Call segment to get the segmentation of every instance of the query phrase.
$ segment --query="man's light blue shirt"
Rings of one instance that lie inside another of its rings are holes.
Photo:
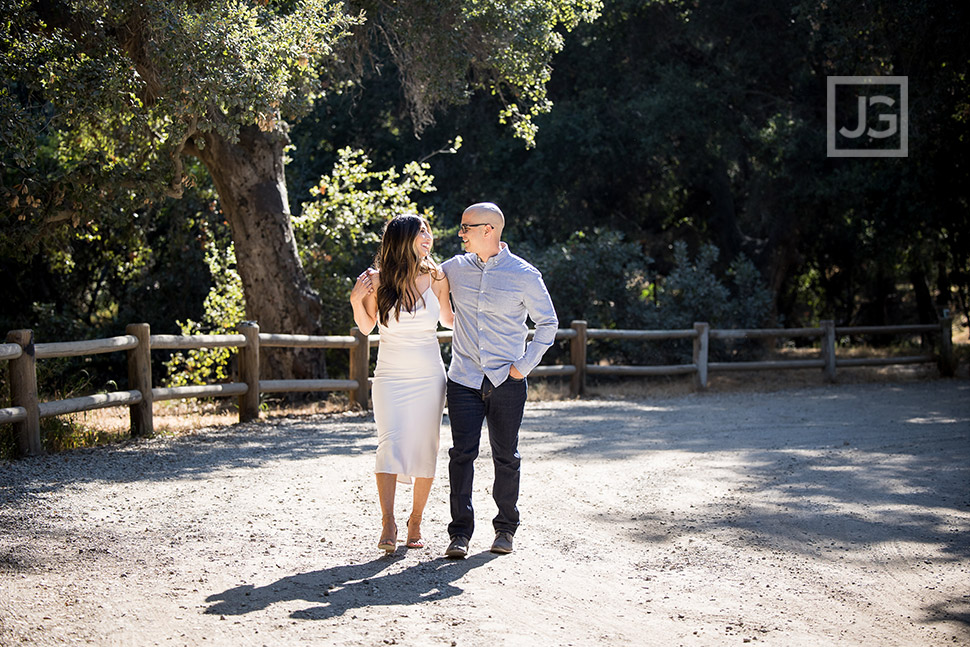
[[[558,318],[540,272],[525,260],[512,254],[506,244],[502,242],[500,252],[483,263],[475,252],[458,255],[441,264],[449,280],[455,316],[451,363],[447,374],[450,379],[469,388],[480,389],[485,376],[495,386],[502,384],[509,376],[512,365],[525,377],[537,366],[543,355],[554,342],[558,326]],[[527,317],[531,318],[536,327],[533,340],[528,342]]]

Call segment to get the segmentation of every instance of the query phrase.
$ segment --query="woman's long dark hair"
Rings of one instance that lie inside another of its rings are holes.
[[[380,272],[380,282],[377,292],[378,319],[381,324],[387,326],[392,310],[397,321],[402,310],[413,311],[419,298],[424,305],[423,296],[415,293],[415,286],[418,276],[431,273],[433,279],[437,278],[437,269],[430,257],[421,260],[415,249],[414,242],[423,225],[430,231],[430,226],[424,218],[411,214],[394,217],[386,224],[380,248],[375,259],[375,266]]]

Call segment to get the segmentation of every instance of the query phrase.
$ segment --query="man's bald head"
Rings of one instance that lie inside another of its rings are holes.
[[[472,205],[466,208],[462,215],[475,218],[476,222],[486,222],[492,225],[500,236],[505,224],[505,220],[504,215],[499,207],[493,203],[489,202],[480,202]]]

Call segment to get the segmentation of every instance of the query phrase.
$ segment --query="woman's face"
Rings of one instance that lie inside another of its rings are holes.
[[[423,259],[429,257],[432,247],[434,238],[426,224],[422,223],[421,228],[414,240],[414,248],[419,258]]]

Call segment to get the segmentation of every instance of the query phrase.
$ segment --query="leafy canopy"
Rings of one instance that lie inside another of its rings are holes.
[[[267,131],[277,129],[282,119],[298,119],[310,109],[314,98],[334,82],[340,67],[336,47],[362,18],[349,14],[343,4],[326,0],[302,0],[284,11],[265,2],[160,0],[80,0],[39,4],[22,0],[0,0],[0,132],[4,170],[0,180],[3,221],[7,254],[66,219],[76,225],[105,218],[124,218],[140,205],[162,193],[180,197],[184,183],[195,181],[183,168],[181,157],[187,146],[200,146],[199,133],[215,132],[232,141],[242,126],[253,125]]]
[[[311,282],[323,302],[326,320],[322,322],[324,330],[347,330],[353,323],[347,303],[353,277],[370,264],[379,246],[384,223],[396,215],[403,213],[418,213],[433,223],[434,215],[431,209],[421,210],[414,201],[417,194],[426,194],[435,191],[428,163],[410,162],[400,171],[393,167],[383,171],[374,170],[372,161],[363,151],[345,148],[338,151],[338,160],[330,173],[321,177],[319,184],[310,189],[311,200],[303,204],[301,214],[293,219],[301,260]]]
[[[484,90],[502,97],[501,117],[530,145],[537,130],[531,118],[551,108],[545,92],[552,56],[563,47],[560,31],[596,17],[600,0],[531,0],[513,3],[481,0],[393,3],[319,0],[53,0],[41,4],[24,0],[0,0],[0,157],[4,163],[0,181],[0,227],[5,234],[1,253],[14,254],[60,225],[124,218],[144,203],[164,195],[180,197],[184,186],[200,180],[183,166],[182,157],[204,146],[200,134],[213,133],[233,142],[242,126],[285,135],[287,124],[304,117],[321,94],[345,90],[360,74],[381,39],[398,67],[416,132],[432,122],[436,108],[466,101],[475,91]]]

